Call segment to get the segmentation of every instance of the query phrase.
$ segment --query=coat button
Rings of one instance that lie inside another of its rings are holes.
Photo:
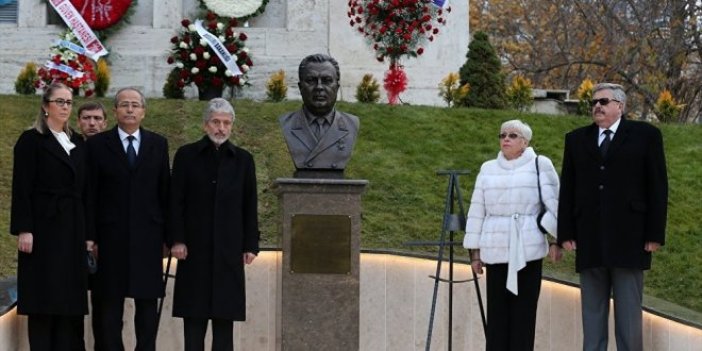
[[[600,167],[600,170],[604,170],[605,168],[604,164],[603,166],[602,164]]]
[[[599,190],[603,190],[604,189],[604,185],[600,185],[598,186]]]

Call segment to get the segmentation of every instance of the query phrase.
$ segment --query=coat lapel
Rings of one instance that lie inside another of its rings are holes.
[[[308,150],[312,150],[317,142],[314,137],[312,132],[309,127],[306,123],[306,119],[303,112],[301,110],[296,117],[297,118],[293,118],[293,124],[290,130],[291,134],[297,138]]]
[[[610,155],[616,154],[622,146],[626,140],[629,134],[630,130],[630,124],[622,117],[618,128],[616,133],[615,133],[607,153]]]
[[[599,162],[603,159],[600,152],[598,143],[599,133],[599,128],[596,124],[592,123],[586,131],[585,136],[585,140],[583,140],[584,147],[588,154]]]
[[[117,126],[115,126],[110,132],[109,136],[107,139],[107,145],[110,150],[114,153],[123,165],[127,170],[129,167],[127,160],[126,155],[122,142],[119,137]]]
[[[51,154],[69,166],[75,175],[76,170],[74,165],[70,158],[69,154],[63,148],[58,141],[53,135],[51,131],[47,131],[47,134],[44,134],[45,141],[44,143],[45,147],[49,152]]]
[[[313,150],[309,154],[305,161],[306,163],[311,160],[324,151],[329,148],[341,142],[340,140],[349,134],[349,131],[345,121],[336,114],[332,124],[319,142]]]

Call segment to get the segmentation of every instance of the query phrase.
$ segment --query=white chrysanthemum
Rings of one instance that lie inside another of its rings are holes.
[[[206,59],[210,59],[211,55],[210,56],[209,52],[204,52],[203,54],[203,58]]]
[[[240,68],[242,72],[246,72],[249,71],[250,67],[248,65],[244,64],[240,66]]]
[[[191,69],[191,73],[193,74],[197,74],[199,71],[200,70],[196,67],[194,67]]]
[[[208,45],[208,44],[207,40],[203,39],[199,39],[201,40],[199,42],[202,47],[203,45],[203,47]]]
[[[195,53],[191,53],[189,56],[190,60],[192,61],[196,61],[197,59],[197,55]]]
[[[202,0],[208,9],[222,16],[235,18],[248,16],[256,12],[263,4],[263,0],[239,0],[235,1],[229,0]]]
[[[217,29],[221,31],[224,27],[224,24],[220,22],[218,22],[217,25]]]
[[[208,70],[210,71],[208,72],[215,73],[217,72],[217,67],[215,66],[210,66]]]
[[[195,25],[194,24],[190,24],[188,27],[188,30],[191,32],[196,32],[197,30]]]
[[[245,47],[240,50],[246,53],[249,53],[249,48],[247,47]]]
[[[219,36],[218,37],[218,38],[220,42],[224,42],[225,41],[225,37],[221,35]]]
[[[189,47],[188,44],[182,41],[181,41],[179,45],[179,47],[183,49],[187,49]]]
[[[225,76],[228,77],[234,76],[233,75],[233,73],[229,70],[227,69],[225,72]]]
[[[181,69],[185,66],[184,65],[183,63],[179,61],[179,62],[176,63],[176,67]]]
[[[244,86],[246,82],[246,79],[242,78],[239,79],[239,84],[240,86]]]

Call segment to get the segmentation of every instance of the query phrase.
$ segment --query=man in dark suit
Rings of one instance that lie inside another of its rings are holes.
[[[255,166],[252,154],[228,141],[234,120],[234,109],[226,99],[216,98],[210,101],[204,114],[203,127],[206,135],[198,141],[179,148],[174,158],[171,195],[172,233],[174,243],[171,252],[179,261],[174,291],[173,316],[184,318],[184,351],[203,350],[208,321],[212,320],[212,351],[233,351],[233,322],[246,320],[245,270],[244,265],[252,263],[259,250],[258,242],[257,197]]]
[[[603,82],[594,88],[592,107],[593,124],[574,130],[566,135],[559,202],[558,227],[558,243],[567,250],[576,250],[576,270],[580,273],[582,314],[584,335],[583,350],[607,350],[609,303],[610,293],[614,300],[617,350],[642,350],[642,311],[643,271],[651,268],[651,254],[664,244],[667,212],[667,174],[661,132],[648,123],[626,120],[622,118],[626,105],[626,96],[622,86]]]
[[[355,116],[338,111],[334,108],[336,101],[340,75],[338,62],[330,56],[321,54],[306,56],[299,65],[299,80],[298,85],[303,101],[303,106],[301,110],[283,115],[279,119],[283,134],[296,168],[296,177],[321,177],[340,178],[351,155],[359,128],[359,119]]]
[[[139,127],[145,115],[146,102],[141,92],[133,88],[126,88],[118,91],[115,97],[115,112],[117,127],[87,139],[88,159],[88,236],[99,246],[98,267],[92,292],[99,296],[98,314],[101,318],[102,350],[124,350],[121,333],[124,301],[127,297],[134,299],[136,311],[134,321],[138,350],[154,350],[157,330],[157,298],[163,297],[162,264],[162,253],[165,242],[169,186],[169,162],[167,141],[164,137]]]

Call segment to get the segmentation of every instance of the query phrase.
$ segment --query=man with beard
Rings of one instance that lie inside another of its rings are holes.
[[[334,58],[323,54],[317,54],[304,57],[299,66],[299,80],[298,84],[304,105],[301,110],[283,115],[279,119],[283,134],[296,168],[295,177],[330,178],[341,178],[347,163],[351,155],[359,127],[358,117],[335,110],[335,106],[339,84],[340,75],[338,63]]]
[[[206,135],[198,141],[181,147],[176,153],[173,164],[171,194],[172,233],[174,243],[170,252],[179,260],[174,290],[173,316],[184,318],[184,347],[186,351],[203,350],[208,321],[212,320],[212,350],[233,350],[233,321],[245,321],[245,280],[244,265],[252,263],[259,251],[259,235],[257,215],[257,196],[255,167],[252,155],[229,141],[235,113],[230,103],[221,97],[210,100],[204,114],[203,127]]]
[[[560,187],[558,218],[558,243],[567,250],[576,250],[576,271],[580,273],[583,337],[583,350],[607,350],[610,295],[614,302],[614,316],[617,350],[643,350],[642,314],[643,271],[650,269],[652,256],[665,242],[668,185],[663,143],[661,132],[649,123],[628,120],[623,117],[626,105],[626,95],[621,84],[601,83],[594,88],[591,104],[593,124],[574,130],[566,135]]]

